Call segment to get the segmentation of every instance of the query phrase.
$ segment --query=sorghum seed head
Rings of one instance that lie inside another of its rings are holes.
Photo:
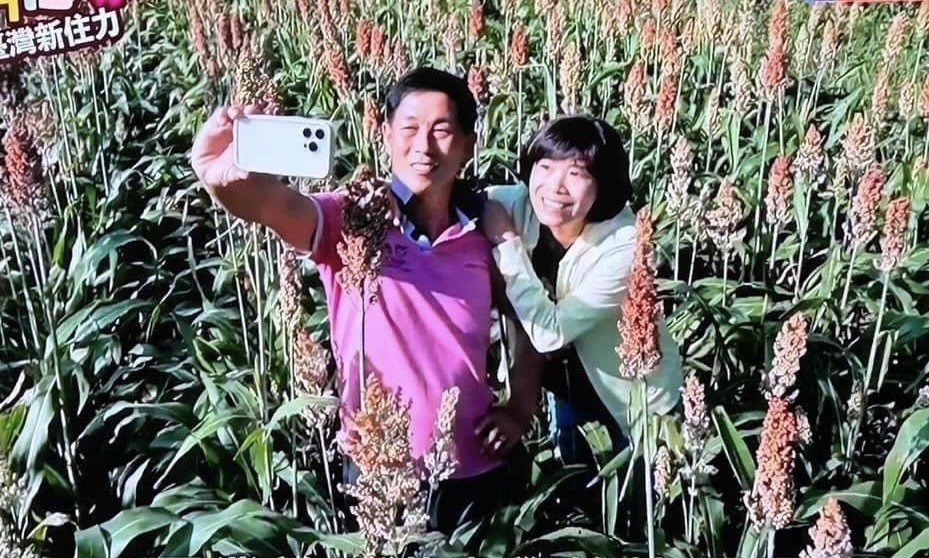
[[[478,41],[482,35],[486,26],[483,2],[479,1],[474,1],[471,5],[469,17],[469,39],[473,42]]]
[[[692,180],[692,173],[693,155],[690,145],[684,136],[679,136],[675,142],[672,150],[671,159],[672,173],[668,195],[668,210],[673,217],[680,218],[689,206],[689,187]]]
[[[804,140],[799,149],[795,158],[794,166],[806,182],[812,182],[814,178],[824,167],[823,139],[818,129],[814,124],[810,124],[805,135]]]
[[[491,96],[489,88],[486,68],[482,66],[470,66],[468,73],[468,85],[472,94],[480,105],[487,105]]]
[[[756,459],[758,466],[752,491],[744,496],[752,526],[757,530],[767,527],[782,529],[791,521],[794,511],[795,489],[793,475],[798,437],[797,417],[786,400],[774,398],[769,401],[769,407],[762,428],[761,440]]]
[[[774,398],[792,401],[796,396],[797,373],[800,367],[800,359],[806,352],[808,329],[808,323],[804,315],[798,312],[790,317],[782,326],[776,338],[774,345],[774,354],[770,371],[763,375],[762,384],[762,391],[766,399],[770,400]]]
[[[646,377],[657,369],[661,356],[658,344],[658,322],[660,311],[655,284],[653,229],[650,210],[642,208],[638,215],[636,225],[637,242],[628,287],[628,295],[622,305],[622,316],[619,324],[620,332],[620,346],[616,349],[620,362],[619,374],[623,377],[633,379]]]
[[[513,66],[525,66],[529,60],[529,39],[527,29],[523,26],[519,25],[515,29],[511,39],[510,48],[510,60]]]
[[[813,547],[808,547],[800,554],[800,558],[852,558],[854,550],[852,544],[850,530],[838,500],[830,497],[820,511],[820,515],[815,525],[808,530],[813,543]]]
[[[744,230],[737,229],[739,223],[742,218],[743,209],[742,204],[735,195],[734,183],[731,179],[725,178],[720,185],[716,199],[715,207],[707,215],[707,234],[714,243],[725,255],[731,252],[744,235]]]
[[[791,206],[793,191],[793,185],[790,160],[782,154],[775,159],[769,174],[768,189],[765,200],[766,210],[766,219],[769,224],[784,223],[792,217]]]
[[[705,387],[694,374],[689,374],[681,388],[684,411],[684,418],[683,433],[685,446],[690,454],[696,457],[702,452],[704,444],[710,434],[710,421],[705,400]]]
[[[906,245],[906,234],[908,226],[910,209],[910,200],[905,197],[899,197],[890,202],[887,208],[882,237],[880,242],[881,248],[881,255],[875,265],[880,271],[889,272],[901,264]]]
[[[861,181],[853,203],[850,216],[852,243],[859,248],[864,247],[871,239],[876,232],[877,212],[882,199],[885,182],[883,167],[877,163],[873,163],[868,169]]]

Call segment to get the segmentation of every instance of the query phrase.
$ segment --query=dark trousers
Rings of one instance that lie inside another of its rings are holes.
[[[590,448],[578,427],[589,422],[598,422],[606,427],[610,435],[614,455],[623,449],[628,443],[618,424],[597,393],[579,362],[561,366],[557,363],[551,363],[546,367],[542,386],[553,394],[554,405],[551,411],[554,429],[554,441],[564,462],[568,464],[586,464],[596,469],[596,463]]]
[[[491,515],[508,500],[511,494],[510,484],[507,480],[508,475],[506,466],[500,466],[494,469],[474,477],[451,479],[441,482],[436,490],[431,490],[428,505],[429,529],[439,531],[447,536],[452,534],[459,526],[471,521],[476,521]],[[359,469],[351,461],[346,460],[343,465],[343,482],[349,484],[354,483],[360,473]],[[354,505],[355,501],[346,501],[343,505],[346,517],[346,526],[349,531],[356,531],[358,527],[348,507]]]
[[[590,422],[598,422],[604,425],[609,433],[612,444],[612,455],[618,454],[628,443],[626,438],[613,417],[607,413],[596,413],[587,406],[576,404],[554,395],[554,407],[552,411],[555,429],[555,444],[558,448],[563,461],[567,464],[585,464],[595,468],[596,462],[590,447],[580,430],[580,426]]]

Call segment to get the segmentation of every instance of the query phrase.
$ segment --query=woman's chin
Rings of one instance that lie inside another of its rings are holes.
[[[566,220],[562,216],[558,215],[544,214],[537,212],[537,217],[540,223],[541,224],[551,228],[555,227],[559,227],[565,224]]]
[[[560,211],[554,208],[548,206],[543,202],[533,202],[532,206],[535,214],[540,223],[549,227],[559,227],[564,225],[571,220],[570,219],[566,211]]]

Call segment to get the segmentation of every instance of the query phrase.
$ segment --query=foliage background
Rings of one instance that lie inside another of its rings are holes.
[[[686,367],[706,385],[713,429],[701,449],[706,473],[671,476],[669,494],[659,504],[658,548],[667,556],[794,555],[810,541],[807,531],[829,494],[841,501],[857,555],[915,556],[929,549],[927,342],[926,202],[929,107],[927,4],[817,7],[790,1],[787,26],[772,25],[775,4],[694,2],[486,2],[480,11],[466,2],[214,2],[138,1],[126,8],[127,36],[112,48],[3,67],[4,208],[0,226],[0,446],[4,473],[3,556],[32,552],[55,556],[221,555],[236,552],[265,556],[350,554],[360,551],[358,535],[342,533],[332,507],[330,463],[336,463],[331,429],[302,427],[302,416],[317,403],[297,390],[294,341],[282,319],[280,279],[284,251],[272,233],[233,221],[215,208],[193,177],[187,158],[194,133],[217,104],[253,99],[286,113],[328,115],[340,124],[337,180],[361,162],[378,163],[372,112],[392,77],[417,64],[435,64],[469,76],[485,107],[476,174],[492,182],[511,181],[518,147],[545,118],[567,109],[602,115],[628,137],[639,204],[651,203],[657,217],[660,287],[667,319],[684,352]],[[485,533],[461,532],[441,551],[453,556],[466,546],[481,556],[641,554],[645,535],[638,507],[643,489],[627,450],[614,457],[591,430],[590,442],[602,455],[602,514],[563,507],[564,489],[581,472],[553,461],[540,424],[527,444],[532,477],[526,498],[498,511]],[[771,363],[774,339],[788,315],[800,311],[812,322],[797,379],[796,407],[808,417],[813,441],[799,448],[795,466],[796,505],[791,521],[764,545],[749,527],[742,494],[752,488],[766,402],[759,389]],[[852,232],[845,225],[870,163],[883,165],[874,229],[879,229],[889,197],[910,199],[904,261],[890,273],[874,268],[883,247],[874,233],[853,253]],[[822,134],[823,165],[790,185],[789,210],[771,223],[763,219],[770,169],[778,154],[794,160],[811,124]],[[300,268],[301,324],[323,344],[327,334],[322,292],[311,265]],[[695,460],[681,434],[683,415],[677,412],[656,424],[655,437],[681,467]],[[673,146],[681,136],[692,146],[693,162],[684,163],[686,209],[673,208]],[[786,80],[767,88],[763,74],[779,36],[784,43]],[[712,213],[725,178],[735,183],[736,216]],[[376,22],[385,45],[379,58],[357,35],[362,21]],[[702,233],[720,230],[722,245]],[[304,190],[334,186],[299,183]]]

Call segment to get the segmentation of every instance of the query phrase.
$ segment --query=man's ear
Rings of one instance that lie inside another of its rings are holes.
[[[477,140],[477,135],[474,131],[465,137],[463,148],[467,150],[464,159],[463,166],[466,166],[471,160],[473,158],[474,150]]]
[[[381,126],[381,130],[382,138],[386,155],[390,158],[391,152],[390,154],[391,134],[392,132],[389,121],[385,120]]]
[[[467,147],[469,151],[473,154],[474,150],[477,140],[477,133],[472,131],[467,137]]]

